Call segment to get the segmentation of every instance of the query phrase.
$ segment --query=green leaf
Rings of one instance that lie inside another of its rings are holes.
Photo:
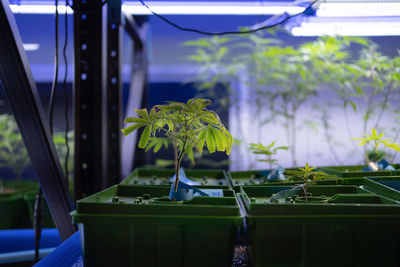
[[[125,128],[121,130],[124,135],[126,136],[128,135],[137,129],[146,125],[145,123],[137,123],[139,124],[132,125]]]
[[[203,152],[203,148],[205,144],[206,140],[207,130],[207,128],[205,128],[201,130],[198,134],[198,140],[196,146],[199,152],[201,153]]]
[[[148,121],[150,120],[148,113],[146,108],[142,109],[135,109],[135,111],[139,116]]]
[[[139,141],[138,147],[144,149],[147,145],[150,139],[151,126],[146,126],[142,133],[142,134]]]
[[[357,107],[355,103],[353,101],[349,100],[348,102],[350,103],[354,111],[357,112]]]
[[[214,153],[216,149],[215,148],[215,139],[212,131],[211,128],[207,128],[206,140],[206,144],[207,148],[210,153]]]

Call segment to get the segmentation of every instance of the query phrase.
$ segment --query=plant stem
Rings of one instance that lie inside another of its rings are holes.
[[[184,142],[182,148],[182,149],[178,158],[176,166],[176,174],[175,185],[174,192],[177,192],[178,188],[179,180],[179,171],[181,163],[182,160],[185,153],[186,146],[187,140],[187,136],[185,136]]]
[[[392,87],[393,81],[391,80],[388,87],[388,90],[385,91],[384,100],[380,111],[377,119],[375,125],[375,129],[378,129],[379,124],[382,116],[384,112],[386,109],[387,104],[389,100],[389,95],[392,89]]]

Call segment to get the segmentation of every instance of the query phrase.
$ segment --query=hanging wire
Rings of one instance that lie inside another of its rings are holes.
[[[306,13],[311,9],[313,5],[320,0],[315,0],[308,5],[303,11],[293,15],[289,16],[286,12],[277,17],[285,17],[281,21],[268,25],[264,25],[256,28],[252,28],[249,30],[237,31],[213,32],[209,32],[196,29],[183,27],[173,22],[161,15],[153,11],[143,0],[139,0],[143,6],[145,6],[151,13],[159,18],[168,24],[182,31],[193,32],[204,35],[215,36],[227,35],[236,34],[247,34],[255,32],[272,28],[282,24],[293,18]]]
[[[69,182],[68,159],[69,159],[70,151],[69,143],[68,138],[68,134],[70,126],[69,123],[69,119],[68,115],[69,109],[69,102],[67,82],[68,72],[68,63],[66,51],[67,51],[68,41],[68,15],[67,13],[68,1],[66,1],[65,4],[66,7],[64,17],[65,15],[64,22],[64,34],[63,57],[65,69],[63,81],[64,95],[65,102],[64,115],[65,123],[66,123],[64,136],[65,140],[66,150],[67,150],[64,161],[65,177],[67,185],[67,189],[68,188]]]

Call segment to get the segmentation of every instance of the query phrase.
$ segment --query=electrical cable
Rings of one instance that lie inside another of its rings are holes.
[[[56,5],[55,14],[55,58],[54,75],[52,83],[50,100],[49,105],[49,122],[51,135],[53,135],[53,121],[54,105],[55,95],[57,87],[58,77],[59,57],[59,48],[58,43],[59,45],[58,34],[59,21],[58,6],[58,0],[55,0],[55,7]]]
[[[63,81],[64,94],[65,104],[64,113],[65,123],[66,123],[64,136],[65,140],[66,150],[67,150],[64,161],[65,177],[68,189],[69,184],[68,157],[69,159],[70,149],[68,140],[69,124],[69,116],[68,118],[69,105],[68,90],[67,86],[68,66],[66,51],[68,43],[68,16],[67,11],[68,1],[66,1],[66,7],[64,17],[65,15],[64,22],[64,34],[63,57],[65,69]]]
[[[217,36],[235,34],[247,34],[252,33],[263,30],[272,28],[282,24],[293,18],[306,13],[311,9],[314,4],[320,0],[315,0],[310,3],[303,11],[293,15],[289,16],[286,12],[281,15],[285,15],[286,17],[280,21],[276,23],[270,25],[266,25],[256,28],[248,30],[240,31],[230,31],[220,32],[214,33],[200,30],[191,28],[186,28],[179,25],[169,20],[163,16],[158,14],[152,10],[151,9],[144,1],[145,0],[139,0],[143,6],[145,6],[151,13],[159,18],[168,24],[182,31],[193,32],[200,34],[212,36]]]

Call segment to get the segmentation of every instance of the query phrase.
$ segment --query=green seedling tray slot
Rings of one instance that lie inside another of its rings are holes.
[[[242,222],[239,205],[232,190],[224,190],[224,197],[195,197],[190,201],[174,202],[168,200],[170,186],[143,186],[117,185],[88,197],[77,202],[77,210],[72,213],[74,223],[78,223],[80,230],[84,253],[85,266],[210,266],[231,266],[234,245],[237,235],[237,230]]]
[[[121,182],[121,184],[128,185],[171,185],[170,178],[175,174],[175,170],[171,169],[156,169],[136,168],[126,179]],[[185,169],[185,173],[188,178],[198,183],[203,186],[208,186],[209,189],[215,188],[224,189],[224,188],[228,189],[229,185],[228,177],[225,171],[221,169],[213,170],[195,170]]]
[[[381,195],[394,200],[400,201],[400,176],[392,176],[390,177],[369,177],[365,179],[364,183],[364,187],[368,190],[378,195]]]
[[[398,253],[400,249],[400,207],[399,202],[369,193],[365,190],[356,186],[313,186],[308,189],[314,195],[323,194],[333,202],[328,203],[262,203],[273,194],[289,187],[254,186],[252,187],[243,187],[240,195],[247,217],[247,224],[250,229],[254,266],[326,266],[330,267],[339,266],[399,266],[400,260]]]
[[[335,175],[338,177],[343,178],[349,178],[379,176],[389,176],[393,175],[392,171],[388,170],[370,171],[362,171],[362,169],[366,166],[364,165],[352,165],[348,166],[335,166],[319,167],[318,170],[322,171],[328,174]],[[399,164],[393,164],[392,166],[397,169],[399,168]]]

